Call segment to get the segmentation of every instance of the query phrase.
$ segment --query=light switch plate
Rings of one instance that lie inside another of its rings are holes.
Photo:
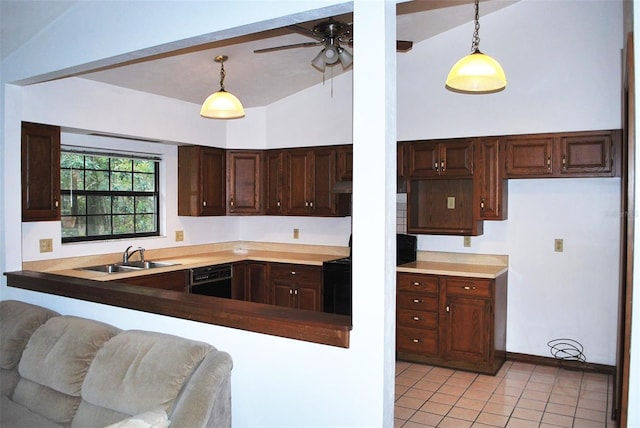
[[[300,232],[298,228],[294,228],[293,231],[293,238],[295,239],[299,239],[299,232]]]
[[[450,209],[455,209],[455,197],[447,197],[447,208]]]
[[[554,251],[557,252],[563,252],[563,239],[555,239],[554,242]]]
[[[175,233],[175,240],[176,242],[183,241],[184,239],[184,231],[182,230],[177,230]]]
[[[47,239],[40,239],[39,242],[39,247],[40,253],[51,252],[53,251],[53,246],[51,237]]]

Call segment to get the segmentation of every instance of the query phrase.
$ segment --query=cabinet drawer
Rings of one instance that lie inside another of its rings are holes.
[[[436,296],[427,296],[419,294],[407,293],[398,293],[397,298],[397,307],[399,308],[408,309],[416,311],[437,311],[438,304]]]
[[[400,291],[421,292],[438,294],[438,277],[426,275],[400,273],[397,277],[397,289]]]
[[[493,281],[489,280],[475,279],[455,278],[455,279],[446,279],[446,291],[447,295],[471,296],[484,297],[490,298],[492,295],[492,285]]]
[[[401,352],[418,353],[424,353],[435,354],[438,350],[438,343],[437,330],[422,329],[405,327],[397,327],[396,344],[397,351]]]
[[[397,325],[415,328],[433,329],[437,329],[438,321],[438,314],[435,312],[422,312],[403,309],[397,309]]]
[[[306,282],[321,282],[322,278],[322,269],[310,266],[290,264],[271,264],[271,276],[272,280]]]

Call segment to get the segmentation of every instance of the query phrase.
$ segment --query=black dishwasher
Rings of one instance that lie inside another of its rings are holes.
[[[190,275],[189,292],[194,294],[225,298],[232,298],[232,264],[224,264],[222,265],[217,265],[194,268],[190,269]]]

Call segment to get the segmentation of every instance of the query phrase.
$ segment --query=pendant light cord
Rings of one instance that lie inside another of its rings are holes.
[[[480,38],[479,37],[479,31],[480,27],[479,20],[479,0],[475,0],[475,29],[473,35],[472,41],[471,50],[472,53],[476,53],[480,52],[479,49]]]
[[[221,61],[220,81],[220,86],[222,91],[224,91],[224,80],[225,76],[224,63],[225,62]]]

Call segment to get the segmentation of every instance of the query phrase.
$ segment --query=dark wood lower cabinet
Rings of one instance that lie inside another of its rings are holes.
[[[506,358],[507,272],[494,279],[471,278],[403,273],[397,273],[397,355],[398,359],[478,372],[493,375],[498,371]]]
[[[163,272],[165,273],[148,274],[140,276],[114,280],[117,282],[133,285],[137,285],[147,287],[177,291],[188,292],[189,270],[178,270],[180,271]]]
[[[270,295],[269,284],[267,279],[268,269],[268,263],[264,262],[250,261],[233,263],[232,299],[242,300],[266,304],[270,303]]]
[[[280,306],[317,311],[322,311],[323,306],[322,297],[322,268],[318,266],[313,266],[292,264],[270,263],[270,286],[272,295],[272,299],[271,303]]]

